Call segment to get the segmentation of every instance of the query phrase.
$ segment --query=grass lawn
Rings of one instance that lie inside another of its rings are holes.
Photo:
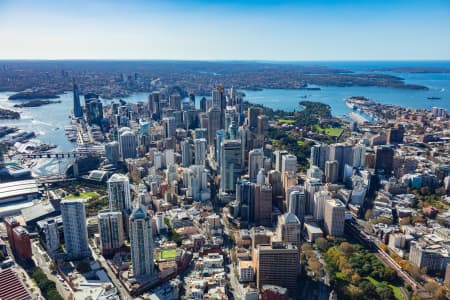
[[[279,119],[277,120],[280,124],[281,123],[291,124],[295,122],[294,120],[286,119]]]
[[[332,127],[322,127],[319,125],[315,125],[314,128],[320,133],[325,134],[331,137],[339,137],[342,133],[344,129],[340,127],[336,128]]]
[[[71,195],[68,196],[64,198],[66,199],[69,200],[77,199],[81,199],[86,200],[93,197],[97,196],[99,195],[95,192],[83,192],[82,194],[81,192],[79,196]]]
[[[301,146],[305,144],[305,142],[301,140],[299,140],[298,139],[297,144]]]
[[[406,300],[403,295],[400,289],[400,287],[392,285],[393,284],[388,284],[389,288],[390,286],[393,291],[396,299],[397,300]],[[378,281],[377,280],[370,276],[367,276],[366,279],[368,280],[377,287],[382,284]]]
[[[172,259],[176,258],[176,249],[168,249],[166,250],[162,250],[161,253],[161,259]]]

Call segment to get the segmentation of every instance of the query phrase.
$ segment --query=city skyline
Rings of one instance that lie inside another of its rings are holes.
[[[0,59],[50,59],[159,60],[244,60],[299,61],[430,60],[450,60],[450,3],[443,1],[392,1],[388,3],[381,1],[229,1],[157,1],[131,1],[126,4],[116,1],[96,1],[92,3],[83,0],[75,3],[61,3],[51,0],[42,1],[37,4],[26,0],[13,1],[1,0],[0,5],[0,37],[3,41],[0,53]]]

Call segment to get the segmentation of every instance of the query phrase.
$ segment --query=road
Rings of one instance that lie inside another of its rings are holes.
[[[369,235],[365,233],[363,228],[360,224],[346,223],[346,228],[350,230],[354,237],[361,241],[362,243],[370,248],[376,252],[375,254],[385,265],[390,267],[397,271],[397,274],[407,283],[415,290],[420,292],[424,291],[424,287],[399,266],[396,261],[380,248],[380,242],[376,239]]]
[[[47,276],[49,280],[55,282],[56,287],[59,294],[65,299],[69,299],[72,291],[69,285],[65,281],[61,282],[56,276],[52,274],[47,261],[45,257],[46,253],[39,248],[36,244],[40,242],[34,240],[32,243],[33,259],[36,265],[40,267]]]
[[[111,281],[117,289],[122,300],[130,300],[134,299],[127,291],[121,282],[120,282],[115,273],[113,273],[111,269],[108,265],[106,261],[103,257],[104,256],[98,255],[95,251],[95,249],[90,246],[91,252],[94,259],[99,262],[99,263],[106,272]]]

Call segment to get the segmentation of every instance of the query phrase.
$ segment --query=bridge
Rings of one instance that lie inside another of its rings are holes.
[[[77,179],[73,177],[71,177],[69,178],[62,174],[56,175],[40,176],[36,178],[36,181],[41,184],[48,184],[55,183],[73,181]]]
[[[19,154],[22,158],[39,159],[44,158],[53,159],[51,158],[60,159],[77,158],[81,157],[96,156],[100,156],[104,155],[105,151],[103,146],[84,146],[82,147],[78,147],[71,151],[67,152],[36,152]]]
[[[54,152],[56,153],[48,152],[37,152],[33,153],[22,154],[20,155],[24,158],[36,159],[45,158],[51,159],[50,158],[62,159],[67,158],[73,158],[84,157],[89,156],[87,152],[83,153],[77,152]]]

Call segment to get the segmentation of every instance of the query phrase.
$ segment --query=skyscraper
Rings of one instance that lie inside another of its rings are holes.
[[[313,197],[314,201],[314,211],[313,213],[314,219],[321,224],[324,218],[325,205],[326,201],[332,199],[332,198],[331,194],[327,191],[317,191],[319,192],[314,193]]]
[[[312,215],[314,211],[314,193],[315,193],[321,190],[323,186],[320,180],[314,178],[310,178],[305,181],[305,182],[304,186],[306,199],[306,213]]]
[[[124,160],[128,158],[136,158],[137,154],[137,143],[135,134],[128,128],[123,128],[120,130],[119,141],[119,153],[120,151],[121,160]]]
[[[324,224],[325,232],[329,235],[338,237],[344,235],[345,215],[345,209],[346,211],[344,204],[340,200],[336,199],[330,199],[325,201],[324,212]]]
[[[73,113],[75,118],[82,118],[83,116],[83,112],[80,101],[79,90],[77,85],[75,83],[73,86]]]
[[[115,141],[105,144],[105,155],[108,160],[112,163],[116,163],[120,159],[120,155],[119,146],[118,142]]]
[[[191,165],[189,169],[185,169],[183,175],[183,180],[187,185],[187,196],[192,197],[196,201],[209,200],[210,194],[208,187],[208,181],[207,172],[203,165]]]
[[[311,165],[315,165],[319,167],[320,169],[324,171],[325,166],[325,162],[329,159],[329,153],[330,147],[327,145],[322,144],[318,145],[314,145],[311,149],[311,156],[310,161]]]
[[[353,150],[351,145],[343,144],[332,144],[330,147],[329,160],[334,160],[338,161],[338,166],[339,170],[338,175],[338,181],[342,180],[345,166],[347,164],[351,166],[353,166]]]
[[[253,222],[255,219],[255,184],[248,181],[244,179],[239,179],[236,185],[236,199],[239,204],[240,211],[240,215],[243,220],[249,222]]]
[[[332,161],[326,161],[325,164],[325,179],[327,183],[336,183],[338,180],[338,175],[339,168],[338,161],[334,160]]]
[[[282,157],[285,155],[289,154],[288,151],[284,150],[278,150],[274,152],[275,158],[275,164],[276,162],[275,168],[277,171],[282,172]]]
[[[272,226],[272,187],[266,184],[262,185],[257,184],[255,187],[255,223],[259,225],[268,226]]]
[[[219,120],[218,120],[220,125],[219,126],[214,132],[219,129],[224,129],[225,127],[225,119],[226,101],[225,88],[221,85],[219,85],[216,90],[212,90],[212,106],[213,108],[217,108],[220,112]]]
[[[257,119],[260,112],[260,109],[256,107],[249,107],[247,111],[247,119],[250,130],[254,130],[257,128],[258,124],[258,119]]]
[[[221,177],[221,193],[234,193],[235,191],[237,179],[241,174],[242,163],[241,148],[241,140],[224,140],[222,143],[222,158],[220,171]]]
[[[206,162],[207,144],[207,143],[206,139],[202,138],[200,139],[194,139],[194,162],[196,165],[200,165],[205,166]]]
[[[221,111],[220,109],[216,107],[212,107],[208,112],[208,141],[209,145],[214,145],[216,132],[221,129],[223,129],[223,127],[221,127]]]
[[[163,120],[165,133],[165,137],[167,138],[174,137],[176,133],[176,121],[174,117],[164,117]]]
[[[156,91],[152,92],[149,98],[149,108],[152,113],[153,118],[156,120],[160,120],[161,115],[160,103],[160,92]]]
[[[97,125],[101,127],[102,126],[103,114],[103,108],[102,103],[98,98],[94,98],[92,99],[88,99],[84,101],[86,102],[87,116],[88,124],[91,125]]]
[[[43,225],[43,235],[45,238],[45,247],[50,256],[53,257],[53,256],[59,248],[60,247],[60,243],[58,227],[57,222],[53,219],[47,219]]]
[[[139,277],[152,275],[154,273],[153,250],[153,242],[152,235],[151,220],[147,212],[141,207],[134,209],[130,217],[130,231],[131,257],[134,276]]]
[[[264,153],[262,148],[258,148],[260,149],[254,149],[249,152],[248,165],[248,172],[250,180],[250,181],[255,182],[258,173],[260,169],[264,167]]]
[[[223,129],[216,131],[216,146],[215,150],[216,168],[219,169],[220,169],[221,161],[222,160],[221,153],[221,144],[225,137],[225,132]]]
[[[90,251],[88,245],[88,240],[85,207],[83,200],[64,200],[60,202],[63,227],[66,252],[70,259],[81,259],[90,256]]]
[[[390,176],[392,172],[393,168],[394,151],[392,147],[386,146],[378,146],[376,147],[375,160],[375,169],[379,171],[383,171],[386,176]]]
[[[191,140],[187,138],[180,142],[180,143],[182,159],[182,165],[185,167],[189,167],[192,163],[191,144]]]
[[[131,209],[131,199],[130,192],[129,179],[126,175],[118,174],[113,174],[109,179],[107,183],[108,187],[109,207],[111,212],[121,212],[125,209]]]
[[[121,212],[102,212],[104,213],[99,213],[98,218],[99,230],[100,236],[101,250],[103,254],[111,254],[115,250],[119,249],[123,245],[124,241],[124,232],[123,221]]]
[[[365,163],[365,156],[366,148],[364,145],[360,144],[359,145],[355,145],[352,150],[353,154],[353,160],[352,167],[359,168],[364,167]]]
[[[176,93],[169,96],[169,105],[172,109],[179,110],[181,109],[181,98],[180,94]],[[195,100],[195,97],[194,98]]]
[[[289,193],[289,201],[288,206],[289,212],[293,214],[298,217],[298,218],[303,224],[306,213],[306,203],[305,192],[302,190],[295,190]]]
[[[295,155],[291,154],[287,154],[282,156],[281,171],[282,172],[289,172],[296,173],[297,171],[297,158]]]

